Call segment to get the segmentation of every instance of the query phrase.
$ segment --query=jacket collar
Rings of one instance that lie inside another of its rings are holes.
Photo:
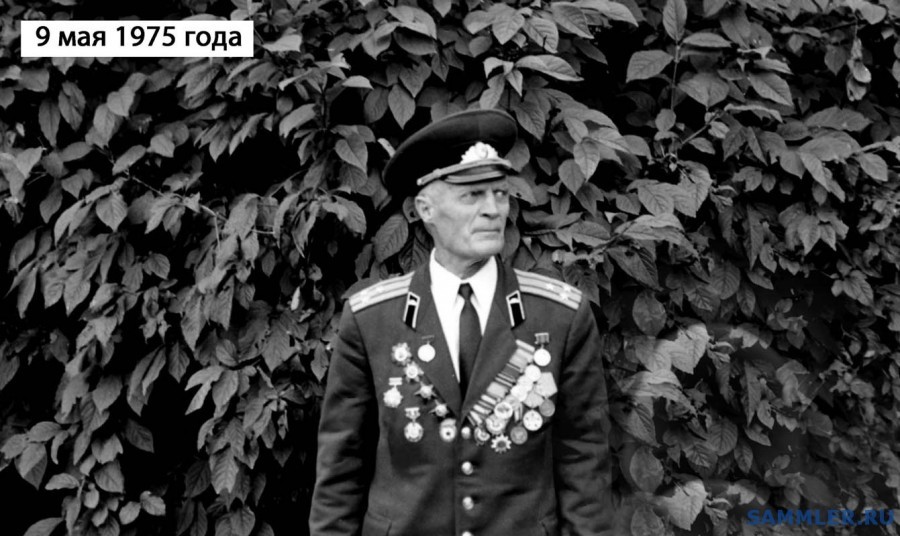
[[[514,269],[503,264],[498,260],[498,282],[483,338],[477,356],[466,398],[462,400],[449,352],[431,292],[431,280],[427,262],[416,270],[411,281],[403,320],[420,336],[419,346],[429,340],[436,352],[435,358],[429,362],[418,362],[443,400],[458,418],[464,417],[506,364],[517,348],[513,329],[525,319],[525,313]]]

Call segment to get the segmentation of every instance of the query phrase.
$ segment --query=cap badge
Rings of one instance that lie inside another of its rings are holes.
[[[499,158],[498,152],[491,146],[482,142],[478,142],[471,146],[463,155],[460,163],[465,164],[478,161]]]

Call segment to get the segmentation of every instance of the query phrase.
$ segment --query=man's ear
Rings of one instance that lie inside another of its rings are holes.
[[[425,223],[429,223],[433,217],[434,209],[432,201],[428,195],[421,193],[415,197],[414,201],[415,209],[420,219]]]

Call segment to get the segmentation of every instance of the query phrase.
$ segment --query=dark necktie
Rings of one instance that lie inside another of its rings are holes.
[[[482,337],[479,318],[471,299],[473,291],[469,283],[462,283],[459,288],[459,294],[464,298],[464,304],[460,315],[459,330],[459,359],[460,381],[460,392],[464,398],[474,365],[475,359]]]

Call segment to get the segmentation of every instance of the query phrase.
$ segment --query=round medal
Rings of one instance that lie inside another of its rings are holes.
[[[512,428],[509,435],[512,442],[516,444],[520,445],[526,442],[528,437],[528,432],[522,425],[517,425]]]
[[[551,355],[545,348],[540,348],[534,352],[534,362],[539,366],[546,366],[550,363],[551,359]]]
[[[538,409],[541,415],[548,418],[553,416],[555,412],[555,403],[549,399],[545,399],[541,404]]]
[[[396,387],[393,387],[387,391],[383,395],[383,400],[385,405],[389,408],[397,408],[402,401],[402,395]]]
[[[536,382],[540,379],[541,375],[541,369],[534,365],[528,365],[524,372],[525,377],[532,383]]]
[[[439,431],[441,439],[446,442],[451,442],[455,439],[457,434],[457,430],[454,419],[447,419],[442,421],[440,425]]]
[[[477,443],[482,444],[489,440],[491,436],[487,431],[480,427],[475,429],[474,434],[475,439]]]
[[[543,424],[543,419],[540,414],[540,413],[534,410],[530,410],[524,414],[522,422],[525,428],[529,431],[533,432],[538,430]]]
[[[404,429],[404,434],[407,440],[411,442],[417,442],[421,440],[423,436],[423,429],[422,425],[414,421],[407,424]]]
[[[522,385],[516,385],[510,390],[510,394],[520,401],[524,401],[528,397],[529,389]]]
[[[494,408],[494,415],[502,420],[508,420],[512,416],[513,412],[513,407],[505,401],[500,401]]]
[[[433,360],[436,354],[435,348],[429,343],[426,343],[418,348],[417,353],[418,358],[423,362],[427,363]]]
[[[523,402],[524,405],[530,408],[536,408],[540,406],[544,401],[544,397],[532,391]]]
[[[491,434],[496,435],[502,433],[506,427],[507,421],[498,417],[497,415],[493,414],[486,418],[485,423],[486,428]]]

